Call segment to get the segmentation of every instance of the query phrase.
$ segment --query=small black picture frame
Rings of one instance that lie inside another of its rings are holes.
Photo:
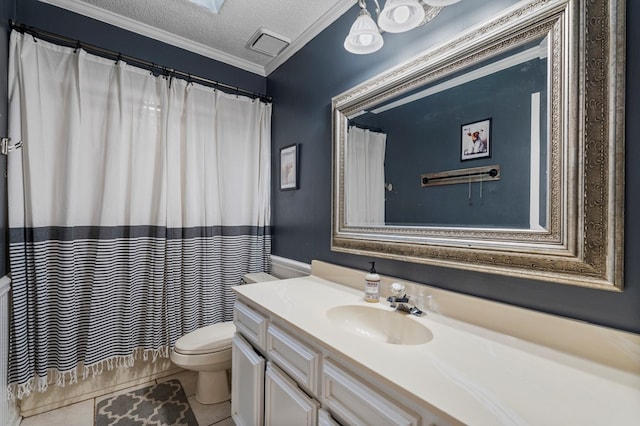
[[[299,189],[299,144],[291,144],[280,149],[280,190],[284,191],[289,190],[295,190]]]
[[[491,157],[491,129],[492,119],[490,118],[485,119],[462,125],[461,128],[461,146],[460,150],[461,160],[462,161]]]

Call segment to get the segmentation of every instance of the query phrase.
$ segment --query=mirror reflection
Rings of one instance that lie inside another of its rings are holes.
[[[549,133],[548,128],[548,39],[540,37],[527,43],[395,98],[349,115],[344,155],[344,171],[345,223],[350,226],[396,226],[502,228],[541,230],[547,228],[548,202]]]

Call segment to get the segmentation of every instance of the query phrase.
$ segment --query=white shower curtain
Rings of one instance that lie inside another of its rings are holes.
[[[385,185],[384,165],[386,142],[386,134],[362,129],[351,125],[348,130],[348,135],[345,152],[345,208],[346,224],[351,225],[384,225],[385,221]]]
[[[152,76],[150,72],[13,32],[11,36],[9,74],[9,135],[12,141],[23,141],[23,147],[8,156],[10,264],[13,281],[13,316],[11,326],[10,392],[20,399],[33,389],[44,390],[48,384],[72,382],[107,367],[132,364],[134,357],[165,356],[177,338],[203,325],[231,319],[233,297],[229,287],[238,283],[243,273],[268,270],[270,250],[270,157],[271,105],[178,80]]]

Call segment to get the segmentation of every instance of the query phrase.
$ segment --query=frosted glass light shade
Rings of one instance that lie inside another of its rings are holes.
[[[460,1],[461,0],[423,0],[427,5],[439,7],[440,6],[448,6],[456,3]]]
[[[425,14],[424,8],[418,0],[387,0],[383,9],[378,18],[378,24],[381,29],[387,32],[394,33],[398,33],[408,31],[418,26],[423,21]]]
[[[384,42],[377,26],[366,9],[361,9],[359,16],[353,24],[345,40],[344,45],[345,49],[350,52],[356,54],[367,54],[372,53],[378,50],[383,46]]]

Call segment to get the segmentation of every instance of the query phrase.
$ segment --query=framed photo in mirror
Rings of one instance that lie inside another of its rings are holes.
[[[486,119],[462,125],[461,128],[461,161],[490,157],[491,155],[491,118]]]
[[[299,153],[298,144],[294,144],[287,146],[280,149],[280,190],[295,190],[299,188],[298,177],[299,179],[299,170],[298,163]]]

